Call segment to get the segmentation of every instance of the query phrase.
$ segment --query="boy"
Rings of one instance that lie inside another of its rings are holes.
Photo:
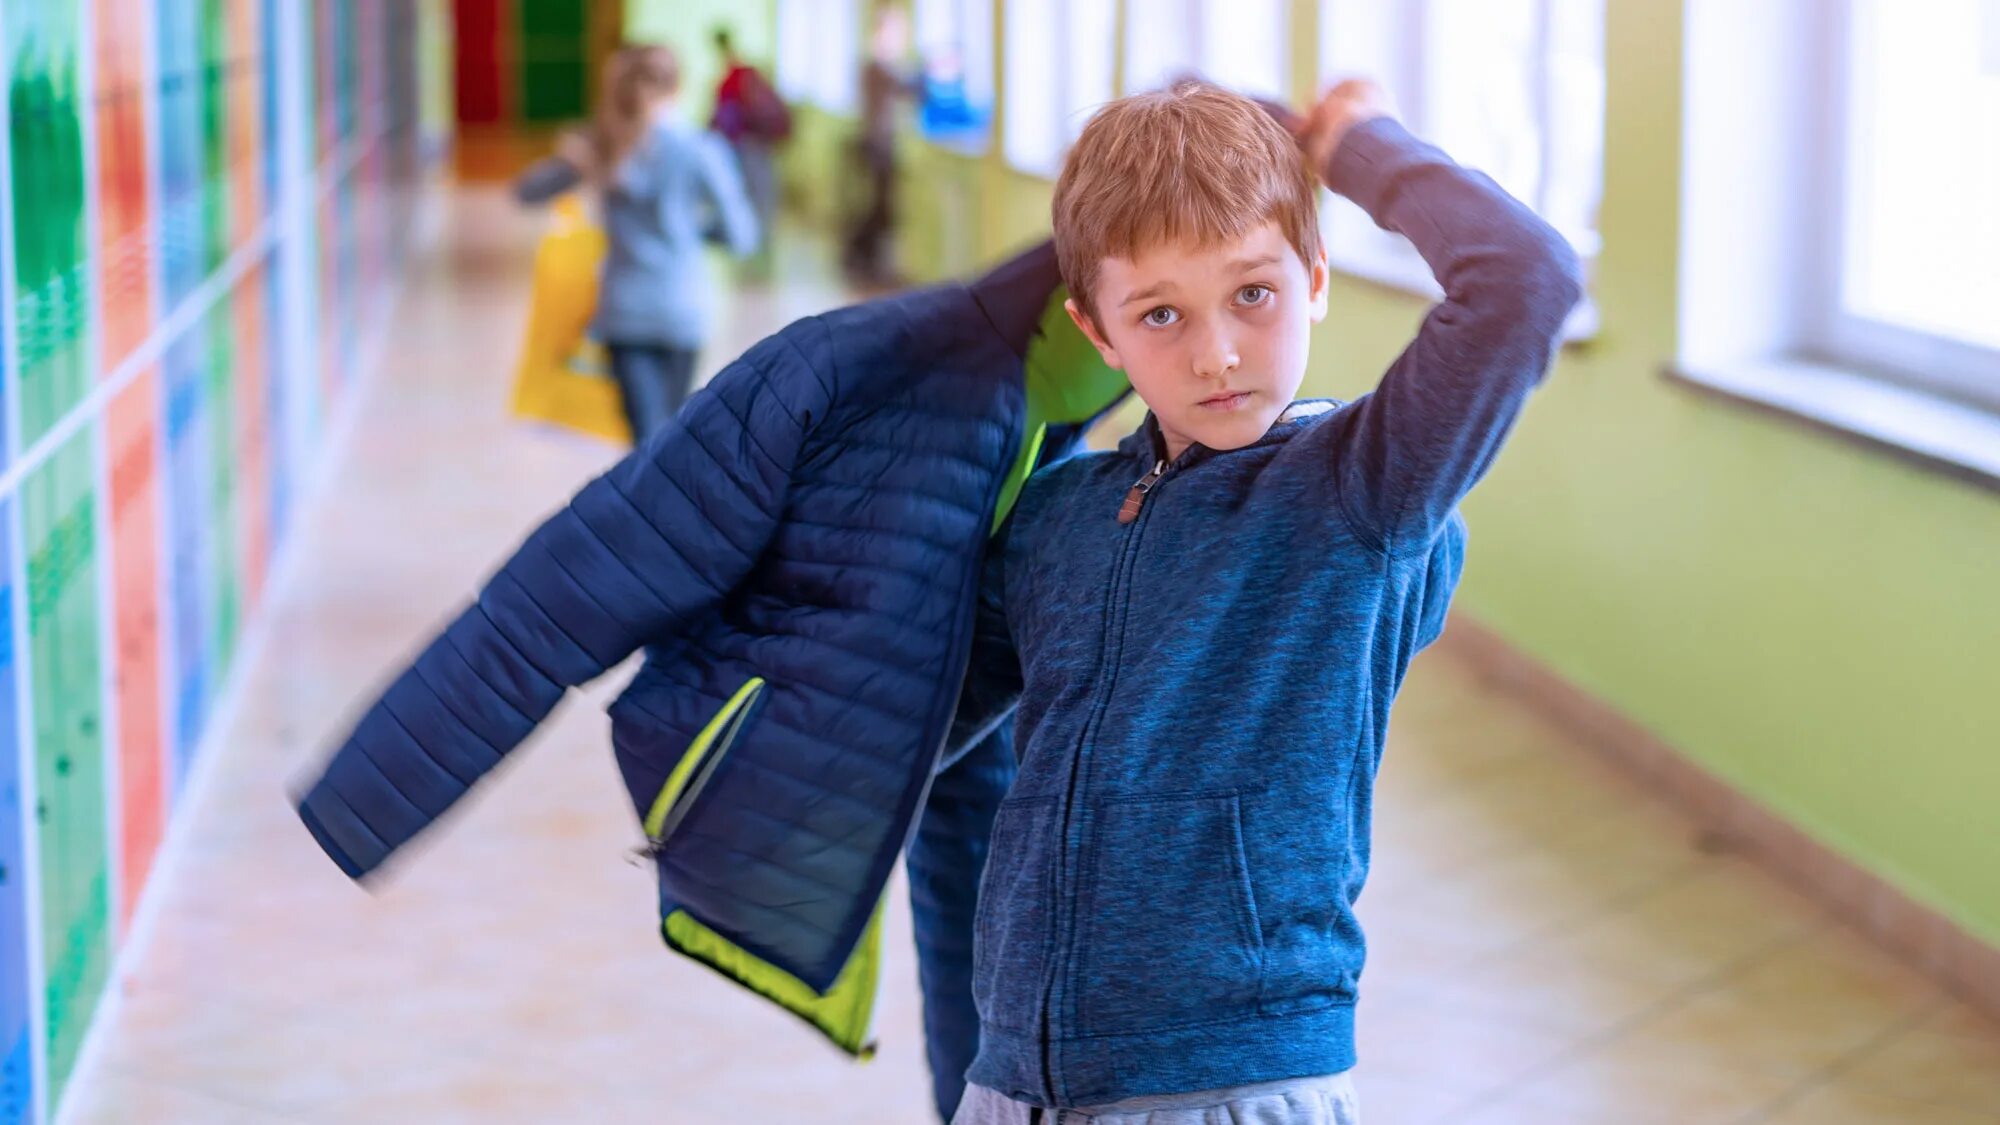
[[[1020,770],[995,822],[976,923],[974,986],[982,1030],[958,1122],[1067,1121],[1069,1108],[1122,1121],[1355,1121],[1353,1011],[1365,945],[1352,908],[1368,869],[1371,794],[1389,707],[1412,656],[1441,632],[1466,533],[1454,507],[1485,470],[1545,367],[1579,289],[1576,258],[1555,232],[1494,184],[1406,134],[1372,84],[1348,82],[1316,107],[1297,138],[1327,184],[1415,243],[1447,294],[1373,393],[1347,405],[1292,403],[1306,364],[1310,326],[1326,313],[1328,266],[1319,240],[1313,180],[1292,136],[1249,100],[1198,82],[1112,103],[1087,126],[1068,158],[1054,197],[1054,233],[1072,316],[1111,367],[1123,370],[1152,413],[1117,450],[1066,460],[1032,478],[989,570],[982,665],[1016,677]]]

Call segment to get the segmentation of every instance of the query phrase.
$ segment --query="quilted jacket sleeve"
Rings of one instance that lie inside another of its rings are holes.
[[[467,609],[436,638],[367,711],[298,806],[301,818],[328,855],[352,878],[366,875],[445,812],[545,718],[569,688],[594,678],[644,645],[669,637],[711,611],[751,568],[773,532],[805,433],[826,402],[824,329],[809,320],[765,341],[717,376],[674,421],[605,475],[592,482],[528,538]]]

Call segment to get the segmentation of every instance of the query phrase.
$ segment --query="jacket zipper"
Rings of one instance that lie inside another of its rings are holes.
[[[767,684],[763,677],[751,677],[725,704],[696,737],[659,792],[644,822],[644,828],[648,841],[642,850],[647,854],[657,857],[696,799],[705,789],[745,728],[760,706]]]
[[[1073,898],[1065,909],[1062,888],[1067,879],[1071,848],[1069,842],[1084,753],[1092,742],[1113,694],[1122,652],[1125,602],[1142,528],[1141,517],[1150,513],[1144,503],[1170,470],[1169,462],[1162,457],[1129,489],[1118,515],[1119,524],[1131,528],[1119,551],[1106,601],[1106,645],[1102,658],[1107,671],[1089,719],[1078,737],[1077,750],[1071,761],[1060,821],[1059,860],[1055,891],[1058,938],[1051,953],[1042,995],[1041,1048],[1044,1092],[1050,1102],[1057,1101],[1053,1063],[1054,990],[1062,968],[1060,951],[1067,947],[1066,934],[1073,927],[1075,907]],[[1110,620],[1115,612],[1118,616],[1115,631]]]
[[[968,636],[975,621],[978,587],[983,567],[977,564],[970,566],[961,588],[960,611],[952,633],[951,662],[944,684],[949,685],[948,707],[942,713],[942,728],[930,742],[932,768],[925,769],[911,806],[911,812],[900,844],[892,855],[892,860],[906,854],[915,835],[935,777],[935,762],[944,751],[953,715],[957,708],[970,662],[972,646]],[[984,516],[979,525],[991,534],[1008,470],[1003,468],[996,476],[985,497]],[[879,902],[883,891],[878,887],[868,915],[864,915],[863,928],[857,932],[856,948],[866,931],[866,922]],[[877,1047],[871,1035],[865,1057],[872,1057]],[[981,539],[981,553],[988,547],[988,539]],[[1022,405],[1019,417],[1025,419],[1025,409]],[[937,721],[938,715],[934,712],[931,722]]]

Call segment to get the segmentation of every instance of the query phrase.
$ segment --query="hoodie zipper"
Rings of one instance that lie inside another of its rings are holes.
[[[1118,522],[1122,525],[1128,525],[1134,522],[1140,513],[1146,498],[1168,469],[1168,462],[1163,459],[1155,462],[1153,468],[1136,481],[1128,491],[1118,514]]]
[[[1151,513],[1144,503],[1172,468],[1155,436],[1156,462],[1128,491],[1118,514],[1119,525],[1129,528],[1114,565],[1111,584],[1106,597],[1106,641],[1102,661],[1107,670],[1091,714],[1079,736],[1076,753],[1072,756],[1062,809],[1055,901],[1059,935],[1050,959],[1042,994],[1041,1053],[1044,1092],[1050,1102],[1057,1101],[1053,1060],[1054,990],[1063,967],[1060,951],[1068,947],[1066,936],[1074,926],[1075,903],[1072,895],[1066,906],[1062,888],[1070,879],[1071,848],[1069,840],[1085,750],[1090,746],[1113,695],[1122,654],[1126,601],[1144,523],[1141,518]],[[1110,621],[1116,613],[1116,626]]]

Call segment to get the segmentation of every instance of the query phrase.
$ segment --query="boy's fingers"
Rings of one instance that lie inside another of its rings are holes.
[[[1295,136],[1299,136],[1309,123],[1309,118],[1302,116],[1286,104],[1270,98],[1255,98],[1252,100],[1279,124]]]

